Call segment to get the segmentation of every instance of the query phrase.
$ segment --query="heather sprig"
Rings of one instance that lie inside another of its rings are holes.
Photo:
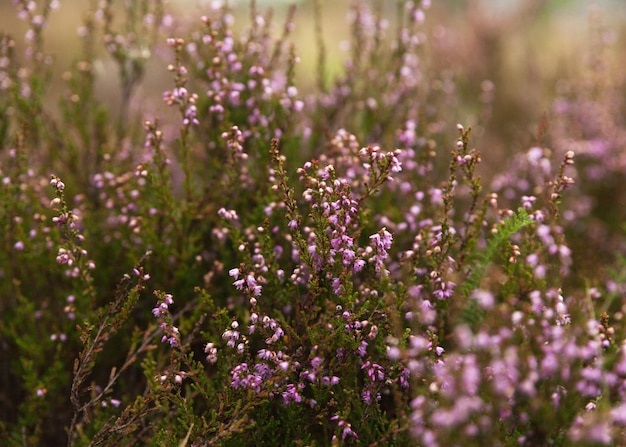
[[[64,195],[65,185],[60,178],[52,175],[50,181],[50,185],[54,188],[56,197],[51,201],[55,215],[51,220],[59,229],[62,239],[62,243],[57,252],[56,261],[59,265],[65,266],[65,275],[72,278],[79,278],[82,283],[81,295],[93,306],[96,301],[91,271],[96,268],[94,261],[89,259],[87,250],[84,247],[85,236],[79,231],[80,218],[77,214],[77,211],[69,208]]]
[[[180,148],[180,157],[184,178],[184,189],[186,201],[189,202],[193,199],[193,193],[191,187],[192,175],[191,177],[189,132],[192,125],[200,125],[197,116],[197,109],[196,105],[198,98],[197,94],[188,92],[187,87],[187,69],[182,63],[180,54],[185,44],[184,38],[169,38],[167,41],[168,45],[174,48],[175,54],[175,64],[168,65],[168,70],[174,73],[175,88],[170,91],[166,91],[163,96],[164,101],[170,106],[177,105],[182,119],[179,138]]]
[[[126,274],[119,283],[116,290],[114,300],[104,307],[96,311],[97,321],[90,321],[86,319],[77,325],[83,349],[74,363],[70,398],[74,413],[68,429],[68,445],[74,445],[74,432],[81,420],[89,421],[91,412],[96,405],[102,404],[104,398],[108,396],[122,373],[134,363],[139,355],[148,348],[146,340],[139,347],[132,346],[123,365],[112,368],[108,383],[103,388],[89,391],[95,391],[86,403],[82,397],[89,388],[85,383],[92,373],[99,353],[103,350],[108,340],[119,330],[129,317],[144,287],[143,283],[151,277],[143,271],[143,265],[151,253],[147,253],[133,270],[133,276]]]

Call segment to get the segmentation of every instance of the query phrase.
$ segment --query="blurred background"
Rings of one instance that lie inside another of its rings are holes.
[[[626,0],[436,0],[427,12],[424,26],[429,69],[453,79],[458,99],[457,121],[476,126],[475,141],[477,145],[489,150],[495,163],[509,151],[530,145],[538,123],[551,109],[564,80],[578,77],[597,49],[592,40],[599,38],[619,56],[626,50]],[[53,91],[64,89],[63,76],[81,56],[81,41],[77,34],[88,9],[96,5],[97,1],[75,0],[60,0],[58,9],[52,12],[45,33],[45,48],[54,58]],[[292,37],[301,60],[297,68],[300,93],[314,89],[317,58],[317,48],[314,31],[314,0],[256,0],[258,9],[274,8],[275,32],[280,33],[289,5],[296,4],[295,30]],[[327,70],[330,77],[341,74],[344,44],[350,33],[347,17],[350,0],[318,0],[322,16],[322,26],[327,55]],[[165,0],[165,12],[171,14],[174,30],[200,23],[198,17],[225,3],[219,0]],[[165,67],[168,61],[154,57],[135,96],[140,102],[159,103],[162,92],[171,87],[171,78]],[[115,111],[120,101],[117,66],[101,48],[101,57],[96,68],[98,96]],[[17,40],[17,54],[23,53],[26,24],[16,18],[16,8],[11,0],[0,0],[0,32],[9,33]],[[238,24],[247,25],[249,0],[231,1]],[[390,21],[391,30],[399,3],[394,0],[378,1]],[[126,0],[112,0],[121,11]]]

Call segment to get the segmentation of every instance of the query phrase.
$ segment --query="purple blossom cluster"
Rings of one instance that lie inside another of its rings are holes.
[[[171,314],[169,308],[174,302],[171,294],[160,292],[154,292],[158,299],[156,306],[152,309],[152,313],[159,323],[159,326],[163,333],[161,340],[162,343],[167,343],[174,348],[180,348],[181,344],[180,337],[180,333],[178,327],[173,324],[173,319]]]
[[[243,138],[257,138],[280,137],[286,129],[281,123],[290,115],[290,121],[303,110],[304,102],[298,98],[298,90],[293,84],[292,71],[297,59],[293,54],[289,55],[289,73],[279,70],[282,47],[293,28],[292,17],[288,17],[284,27],[284,35],[275,43],[276,50],[272,50],[266,31],[269,26],[268,18],[255,11],[253,19],[254,24],[248,37],[238,37],[233,29],[234,18],[230,12],[225,11],[217,17],[203,16],[201,20],[205,25],[205,29],[199,32],[194,32],[192,40],[184,46],[189,58],[195,62],[194,68],[198,79],[203,81],[206,88],[202,101],[201,115],[215,126],[227,130],[229,123],[233,123],[241,129]],[[208,142],[212,147],[216,142]]]
[[[187,70],[185,66],[181,64],[179,57],[177,57],[177,65],[168,65],[168,70],[174,73],[176,86],[173,90],[164,92],[163,99],[168,106],[178,106],[182,117],[182,122],[183,126],[188,127],[192,124],[198,126],[200,121],[197,118],[197,108],[196,104],[198,100],[198,95],[194,93],[189,93],[186,87],[187,83]],[[170,38],[166,41],[169,46],[174,47],[177,54],[180,52],[185,44],[184,40],[180,38]]]
[[[454,334],[456,349],[433,362],[427,354],[427,342],[422,339],[414,339],[410,350],[411,356],[423,359],[411,363],[412,373],[423,379],[429,392],[413,399],[413,431],[424,445],[445,445],[465,438],[469,443],[486,436],[491,437],[503,428],[522,434],[515,441],[521,445],[535,445],[547,442],[542,433],[542,418],[527,408],[527,402],[537,399],[540,394],[549,397],[553,412],[563,412],[575,404],[586,407],[581,418],[574,420],[569,433],[573,441],[596,442],[594,430],[602,429],[605,438],[610,438],[610,425],[621,426],[620,416],[597,427],[590,423],[584,430],[582,421],[596,408],[595,403],[607,392],[601,388],[607,385],[614,397],[623,392],[623,369],[619,361],[609,372],[602,367],[606,353],[597,328],[602,327],[596,320],[590,320],[586,328],[572,327],[563,297],[559,290],[549,290],[545,295],[538,291],[534,292],[529,312],[515,311],[509,314],[510,327],[499,327],[495,333],[484,330],[472,334],[467,327],[459,326]],[[580,364],[587,365],[582,368],[576,368]]]
[[[328,269],[334,293],[339,296],[349,291],[342,285],[347,275],[359,274],[369,263],[379,275],[384,275],[387,271],[384,266],[392,240],[392,235],[385,228],[370,236],[370,246],[360,247],[356,244],[359,234],[360,216],[362,212],[361,202],[371,195],[382,185],[393,180],[392,174],[401,172],[401,163],[398,158],[400,151],[384,152],[377,146],[359,147],[356,137],[340,129],[332,140],[333,149],[328,156],[321,157],[319,161],[306,162],[297,172],[301,181],[306,187],[302,195],[304,202],[308,203],[312,211],[313,221],[322,221],[326,224],[322,231],[314,225],[303,227],[306,237],[306,253],[311,257],[312,269],[317,272]],[[297,221],[291,220],[290,227],[295,231],[298,225]]]
[[[66,266],[65,274],[69,277],[77,278],[81,277],[86,281],[90,281],[90,276],[89,271],[95,269],[95,262],[88,258],[88,251],[82,246],[85,240],[84,236],[80,233],[78,223],[80,220],[77,209],[69,210],[65,201],[64,193],[65,185],[57,176],[51,176],[50,185],[56,189],[56,196],[51,202],[51,206],[53,207],[56,214],[51,220],[56,226],[60,228],[66,242],[63,246],[59,247],[56,258],[56,262],[61,265]]]

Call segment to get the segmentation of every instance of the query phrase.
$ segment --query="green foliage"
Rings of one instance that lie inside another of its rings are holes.
[[[490,265],[497,259],[498,255],[502,253],[502,249],[511,238],[520,232],[523,228],[533,224],[528,212],[520,207],[515,214],[508,218],[504,219],[487,240],[486,246],[469,255],[468,265],[468,273],[463,283],[459,286],[458,290],[462,297],[466,298],[466,303],[463,310],[463,319],[473,328],[478,328],[484,317],[484,313],[471,294],[480,287],[481,281]]]

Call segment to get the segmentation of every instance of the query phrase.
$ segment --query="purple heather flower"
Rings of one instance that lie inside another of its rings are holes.
[[[218,210],[218,215],[228,221],[232,221],[235,222],[239,220],[239,216],[235,210],[227,210],[223,207]]]
[[[453,294],[455,283],[450,281],[446,282],[438,278],[436,282],[438,283],[438,287],[433,291],[433,295],[440,300],[444,300],[450,298]]]
[[[323,359],[321,357],[317,356],[310,361],[312,367],[317,370],[322,364],[323,363]]]
[[[372,382],[380,381],[378,382],[384,381],[385,377],[384,369],[379,365],[375,363],[371,363],[368,359],[360,368],[366,370],[366,373]]]
[[[264,380],[268,379],[272,376],[273,372],[270,366],[264,363],[258,363],[254,366],[254,370],[257,376]]]
[[[261,349],[257,352],[257,356],[261,359],[266,360],[275,359],[276,355],[273,351],[266,349]]]
[[[391,246],[393,238],[391,234],[384,228],[377,233],[370,236],[370,238],[373,242],[378,251],[382,253],[386,253],[386,252]]]
[[[331,417],[331,420],[337,420],[338,427],[343,427],[341,437],[342,440],[344,440],[349,436],[351,436],[358,439],[358,435],[352,430],[351,425],[351,424],[342,419],[340,419],[338,415]],[[336,440],[336,436],[333,436],[333,440]]]
[[[232,347],[230,348],[235,347],[235,346],[238,341],[240,337],[240,333],[239,332],[235,330],[228,329],[223,332],[222,337],[223,339],[227,341],[227,346]]]
[[[207,355],[206,360],[211,364],[215,364],[217,361],[217,349],[214,344],[215,343],[207,343],[205,347],[204,351]]]
[[[409,388],[410,369],[408,368],[404,368],[401,372],[399,378],[399,382],[401,387],[405,389]]]
[[[292,384],[287,384],[287,390],[281,393],[283,400],[284,405],[288,405],[293,402],[299,403],[303,400],[302,396],[299,394],[296,386]]]
[[[73,263],[73,261],[70,254],[68,250],[64,248],[59,248],[57,257],[56,258],[56,262],[63,265],[67,264],[67,265],[71,266]]]
[[[242,363],[233,369],[232,374],[231,386],[235,389],[241,388],[250,389],[257,393],[259,393],[264,382],[264,377],[268,377],[268,372],[266,369],[268,365],[255,365],[255,372],[251,375],[247,363]]]
[[[393,238],[390,232],[389,232],[384,228],[379,231],[379,232],[372,235],[370,237],[371,242],[374,249],[375,253],[370,260],[375,263],[375,269],[379,274],[383,272],[383,268],[384,262],[388,256],[387,251],[391,246]],[[384,269],[385,273],[388,272]]]
[[[254,276],[255,275],[249,274],[246,277],[246,284],[248,288],[252,293],[255,296],[260,296],[262,291],[262,287],[261,286],[257,284],[257,281]]]
[[[363,401],[364,402],[368,405],[372,404],[371,391],[366,389],[361,393],[361,397]]]
[[[533,208],[532,207],[536,200],[536,197],[532,196],[524,196],[526,195],[522,196],[522,200],[523,208],[529,211]]]

